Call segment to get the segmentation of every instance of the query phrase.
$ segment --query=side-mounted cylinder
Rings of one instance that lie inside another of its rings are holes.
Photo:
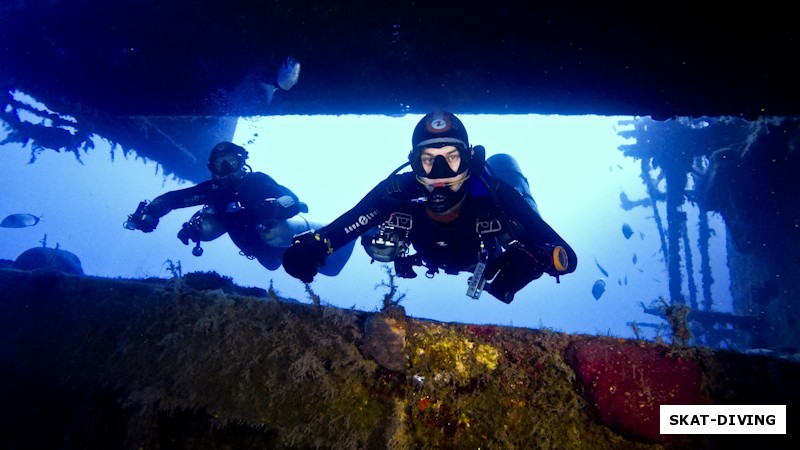
[[[509,184],[522,194],[523,197],[538,215],[539,213],[538,207],[531,193],[529,184],[527,178],[523,175],[520,167],[516,161],[511,155],[500,153],[492,156],[485,161],[489,167],[492,174]]]

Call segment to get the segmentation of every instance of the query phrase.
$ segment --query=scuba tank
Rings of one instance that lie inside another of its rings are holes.
[[[518,191],[537,214],[539,214],[538,207],[531,193],[527,178],[523,175],[521,169],[515,159],[511,155],[501,153],[492,156],[485,161],[491,174],[509,184]]]
[[[307,231],[313,229],[319,229],[323,225],[310,222],[303,217],[296,216],[285,220],[278,221],[276,225],[269,229],[263,229],[259,231],[260,237],[264,244],[270,247],[283,248],[287,248],[291,246],[293,236]]]

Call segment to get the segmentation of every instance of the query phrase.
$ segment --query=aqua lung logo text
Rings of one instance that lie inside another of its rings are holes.
[[[350,225],[344,228],[345,233],[348,234],[354,231],[363,226],[367,225],[368,222],[378,214],[378,209],[368,214],[359,217],[357,222]]]

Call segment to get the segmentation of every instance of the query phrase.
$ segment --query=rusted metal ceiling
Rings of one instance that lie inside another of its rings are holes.
[[[422,114],[438,107],[461,113],[506,113],[636,115],[662,120],[678,116],[734,116],[746,118],[800,114],[797,28],[787,7],[751,5],[746,9],[723,9],[705,4],[644,4],[616,6],[600,3],[505,1],[480,2],[364,1],[254,1],[58,0],[38,1],[8,0],[0,8],[0,82],[5,89],[22,89],[62,112],[75,115],[85,122],[99,117],[97,133],[154,153],[175,152],[147,141],[132,132],[142,120],[182,121],[182,135],[212,133],[203,142],[216,140],[228,117],[291,114]],[[291,54],[303,64],[299,82],[291,91],[269,103],[260,83],[271,83],[284,56]],[[209,119],[223,122],[207,132]]]

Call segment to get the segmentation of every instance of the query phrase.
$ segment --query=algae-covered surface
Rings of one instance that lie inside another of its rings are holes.
[[[545,330],[438,322],[407,317],[401,306],[393,305],[375,313],[281,300],[275,292],[242,291],[214,283],[214,275],[146,280],[109,279],[36,271],[0,270],[0,314],[3,415],[0,428],[0,448],[193,448],[451,449],[470,448],[523,449],[715,448],[751,442],[779,445],[791,443],[794,405],[798,403],[798,365],[784,360],[598,336],[572,335]],[[785,436],[675,436],[658,434],[658,405],[672,399],[697,403],[738,404],[787,404],[790,432]]]

